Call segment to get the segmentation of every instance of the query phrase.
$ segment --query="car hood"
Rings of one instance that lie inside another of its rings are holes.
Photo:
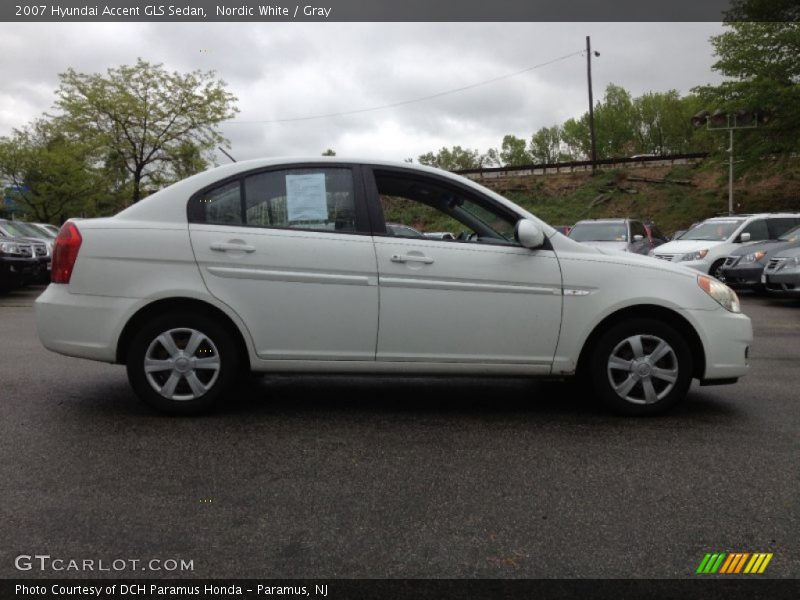
[[[800,247],[800,239],[793,241],[788,241],[770,240],[751,243],[742,248],[739,248],[729,254],[735,256],[742,256],[763,250],[769,255],[773,255],[777,252],[782,250]]]
[[[658,246],[655,252],[659,254],[680,254],[698,251],[705,249],[709,249],[724,243],[720,241],[702,240],[676,240]]]
[[[774,253],[774,257],[790,258],[800,256],[800,247],[796,246],[786,249],[784,249],[779,252]]]
[[[570,259],[586,259],[591,260],[596,257],[604,262],[612,262],[617,264],[657,271],[662,274],[668,272],[684,278],[696,279],[698,272],[682,265],[635,253],[590,246],[582,242],[577,242],[563,235],[557,233],[550,239],[557,256]]]

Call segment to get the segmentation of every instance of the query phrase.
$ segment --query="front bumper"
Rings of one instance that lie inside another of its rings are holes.
[[[35,312],[37,332],[42,343],[47,349],[66,355],[107,362],[115,362],[117,341],[121,332],[121,328],[135,308],[138,299],[87,295],[70,294],[68,290],[69,286],[62,284],[51,284],[35,301]]]
[[[16,258],[5,256],[0,261],[0,280],[14,282],[19,281],[23,281],[37,274],[39,266],[38,260],[31,258]]]
[[[686,310],[687,315],[694,324],[705,351],[705,370],[702,380],[727,380],[744,376],[749,370],[748,358],[753,339],[752,326],[749,316],[739,313],[733,313],[721,308],[717,310]]]
[[[745,267],[736,266],[732,268],[724,268],[720,271],[722,275],[721,280],[728,285],[732,287],[757,287],[761,285],[761,275],[764,269],[764,265],[757,264],[753,265],[752,264]]]
[[[787,294],[800,295],[800,268],[795,267],[780,270],[774,273],[764,273],[764,284],[767,290]]]

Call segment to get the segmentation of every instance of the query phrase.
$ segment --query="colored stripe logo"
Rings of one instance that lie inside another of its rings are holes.
[[[707,553],[696,570],[696,574],[763,574],[767,566],[773,557],[773,553],[743,553]]]

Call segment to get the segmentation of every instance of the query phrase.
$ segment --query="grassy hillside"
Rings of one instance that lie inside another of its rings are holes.
[[[686,229],[691,223],[728,212],[727,163],[708,160],[697,165],[645,168],[640,167],[613,171],[599,171],[594,177],[587,173],[578,173],[485,179],[480,182],[524,207],[552,225],[573,224],[580,219],[628,216],[654,220],[667,235],[678,229]],[[800,159],[795,159],[788,164],[767,163],[736,179],[734,187],[735,211],[739,213],[768,212],[788,210],[800,212]]]

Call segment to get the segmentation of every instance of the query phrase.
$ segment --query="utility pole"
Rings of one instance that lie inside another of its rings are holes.
[[[734,130],[751,129],[766,125],[769,121],[771,116],[768,110],[757,109],[753,110],[743,109],[733,112],[727,113],[721,109],[716,109],[712,115],[708,110],[702,110],[692,117],[691,121],[695,128],[705,125],[709,131],[722,130],[727,130],[729,134],[729,144],[727,150],[729,155],[728,184],[728,215],[734,215]]]
[[[592,53],[591,49],[590,36],[586,36],[587,71],[587,72],[589,107],[589,124],[591,148],[592,172],[593,174],[596,169],[597,154],[595,132],[594,122],[593,103],[592,77],[591,68],[591,61]],[[598,56],[599,56],[599,53],[594,53]]]

